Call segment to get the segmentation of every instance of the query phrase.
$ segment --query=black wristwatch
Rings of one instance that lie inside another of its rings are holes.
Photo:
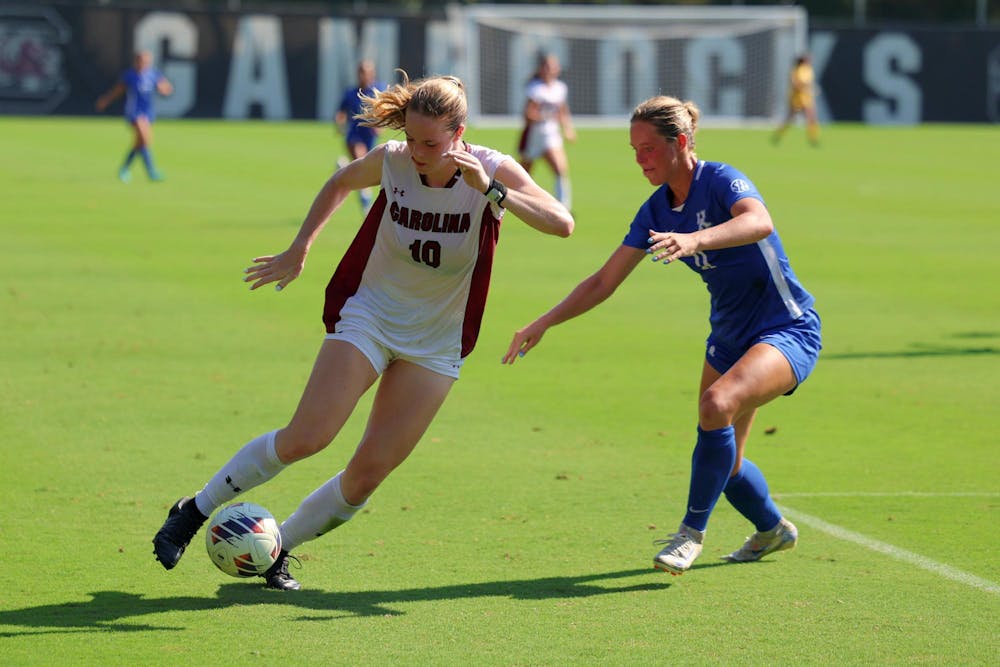
[[[499,206],[503,207],[503,203],[507,195],[507,189],[504,184],[493,179],[484,193],[487,199]]]

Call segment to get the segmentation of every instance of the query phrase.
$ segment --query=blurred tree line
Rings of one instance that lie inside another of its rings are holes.
[[[534,4],[627,5],[748,6],[779,5],[804,7],[812,20],[850,25],[878,23],[980,24],[1000,24],[1000,0],[716,0],[585,0],[482,0],[349,0],[56,0],[61,4],[75,4],[158,8],[199,9],[293,11],[303,9],[363,15],[396,14],[414,14],[423,12],[442,13],[448,4],[474,5],[479,4]],[[1,5],[10,0],[0,0]],[[35,0],[45,5],[44,0]]]

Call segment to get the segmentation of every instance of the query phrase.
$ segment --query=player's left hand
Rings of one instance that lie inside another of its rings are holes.
[[[456,167],[461,173],[464,181],[471,187],[481,192],[485,192],[490,185],[490,181],[480,161],[475,156],[464,150],[454,150],[444,153],[444,158],[452,160]]]
[[[692,234],[686,234],[671,232],[656,232],[650,231],[649,246],[646,252],[652,255],[652,261],[657,262],[669,263],[677,259],[695,254],[698,250],[698,243]]]

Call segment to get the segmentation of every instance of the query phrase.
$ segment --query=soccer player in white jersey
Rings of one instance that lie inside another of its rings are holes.
[[[506,210],[542,233],[567,237],[575,225],[567,209],[535,183],[515,159],[489,148],[464,142],[468,104],[463,83],[453,76],[433,77],[411,83],[403,72],[403,82],[363,98],[363,123],[405,132],[405,141],[390,140],[336,171],[320,190],[290,247],[282,253],[255,258],[244,279],[255,289],[273,282],[280,292],[301,273],[310,247],[327,221],[352,191],[380,185],[380,191],[326,289],[324,317],[327,333],[297,408],[288,425],[251,440],[194,495],[175,502],[153,542],[155,556],[167,570],[175,566],[192,537],[216,508],[274,477],[288,465],[321,451],[335,438],[365,392],[378,383],[366,430],[345,468],[315,490],[281,526],[283,549],[275,565],[263,576],[267,587],[289,591],[300,586],[288,573],[288,551],[345,523],[358,511],[387,476],[408,457],[441,406],[478,336],[499,230]]]
[[[537,71],[527,85],[524,112],[524,125],[519,144],[520,163],[529,174],[537,158],[543,158],[553,170],[556,179],[555,195],[567,208],[571,208],[571,189],[568,162],[563,142],[563,135],[569,141],[575,141],[576,137],[568,105],[568,86],[560,79],[561,67],[558,58],[551,54],[545,54],[540,57]]]
[[[516,333],[502,361],[510,364],[537,345],[548,328],[582,314],[607,299],[644,258],[667,265],[679,260],[701,276],[711,296],[710,330],[700,383],[697,436],[693,456],[687,508],[678,531],[657,542],[665,547],[654,557],[654,566],[678,575],[688,570],[701,551],[709,516],[722,494],[757,530],[739,549],[723,558],[736,562],[755,561],[775,551],[792,548],[797,542],[797,528],[783,517],[769,496],[768,485],[759,468],[743,455],[757,408],[780,396],[792,393],[814,368],[821,347],[820,320],[813,307],[814,300],[795,276],[761,195],[747,177],[727,164],[699,160],[694,151],[699,112],[695,104],[660,95],[638,105],[631,116],[630,138],[636,161],[651,184],[658,187],[638,211],[623,242],[600,269],[573,289],[559,304]]]

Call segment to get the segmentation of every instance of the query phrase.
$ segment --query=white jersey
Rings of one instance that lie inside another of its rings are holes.
[[[562,147],[560,111],[567,102],[568,96],[568,87],[562,80],[556,79],[548,82],[535,78],[527,84],[526,95],[528,100],[538,105],[540,120],[528,123],[525,127],[519,147],[522,157],[533,160],[539,157],[548,149]]]
[[[457,176],[448,187],[427,187],[413,165],[405,141],[387,141],[385,147],[381,191],[327,287],[324,320],[328,332],[333,333],[340,319],[363,323],[365,329],[382,344],[398,353],[415,356],[453,356],[456,360],[467,356],[475,346],[484,310],[495,248],[504,211]],[[492,179],[498,166],[511,157],[489,148],[466,144],[466,150],[482,162],[487,175]]]

